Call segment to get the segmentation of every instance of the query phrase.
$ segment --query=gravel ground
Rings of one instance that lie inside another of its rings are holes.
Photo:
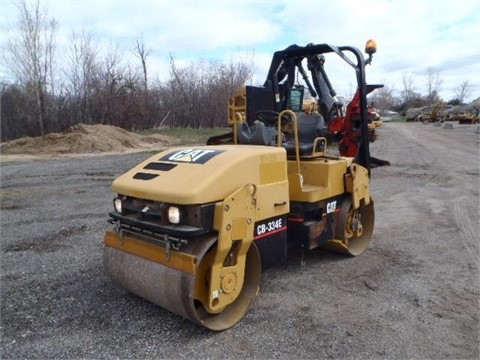
[[[479,279],[479,206],[480,170],[479,135],[475,133],[476,126],[456,125],[451,129],[416,123],[389,123],[378,129],[379,139],[371,145],[373,155],[392,162],[392,166],[372,169],[372,188],[376,209],[375,229],[371,247],[359,257],[350,258],[326,252],[314,251],[306,254],[304,267],[295,255],[285,264],[262,274],[260,293],[246,317],[232,329],[219,333],[210,332],[122,290],[104,275],[102,267],[102,243],[108,213],[112,207],[111,181],[116,177],[151,154],[143,153],[35,161],[1,162],[1,359],[94,358],[245,358],[440,359],[479,359],[480,284]]]

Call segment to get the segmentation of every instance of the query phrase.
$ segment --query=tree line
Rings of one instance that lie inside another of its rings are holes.
[[[392,86],[386,85],[376,90],[373,94],[369,96],[369,101],[382,113],[386,110],[394,110],[402,115],[406,115],[407,110],[411,108],[418,108],[425,107],[432,108],[435,104],[442,103],[450,105],[464,105],[470,95],[470,85],[468,80],[460,83],[454,90],[455,97],[445,102],[439,95],[443,81],[440,73],[433,68],[428,68],[425,84],[425,91],[422,95],[415,86],[415,76],[412,74],[402,74],[402,88],[398,92]]]
[[[16,81],[0,83],[1,99],[1,140],[5,141],[25,136],[39,136],[52,132],[60,132],[77,123],[114,125],[129,130],[142,130],[159,126],[190,127],[208,127],[225,126],[227,117],[227,106],[229,98],[253,76],[253,61],[232,61],[228,64],[217,61],[200,59],[180,69],[176,66],[174,56],[170,55],[170,65],[167,80],[151,79],[148,66],[150,52],[139,38],[132,51],[138,60],[137,66],[126,63],[122,53],[116,46],[102,53],[94,36],[86,31],[72,32],[70,48],[60,67],[57,55],[55,37],[57,29],[57,21],[48,18],[48,13],[41,5],[39,0],[33,3],[23,0],[17,3],[19,11],[19,21],[10,33],[3,59]]]
[[[25,136],[38,136],[53,132],[60,132],[78,123],[114,125],[129,130],[142,130],[160,126],[179,127],[213,127],[226,125],[228,100],[240,88],[252,79],[254,71],[253,60],[233,61],[227,64],[221,62],[201,59],[181,68],[176,66],[174,56],[170,55],[169,73],[165,80],[151,77],[149,70],[150,52],[142,40],[138,38],[131,50],[138,61],[135,65],[126,62],[124,54],[116,46],[102,51],[93,34],[83,30],[72,33],[69,48],[62,57],[58,56],[56,36],[58,25],[55,19],[49,18],[47,9],[41,6],[40,0],[32,2],[21,0],[16,3],[18,7],[18,22],[9,32],[5,50],[2,59],[15,79],[13,82],[0,82],[1,102],[1,142]],[[369,100],[379,110],[393,110],[403,114],[411,107],[431,106],[441,100],[439,94],[442,83],[441,75],[430,67],[425,85],[425,96],[414,87],[414,75],[403,75],[400,97],[393,87],[386,85],[369,96]],[[453,105],[463,104],[469,95],[469,82],[464,80],[455,90],[456,98],[448,102]]]

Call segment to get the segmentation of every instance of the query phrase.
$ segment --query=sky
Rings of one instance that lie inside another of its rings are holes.
[[[73,30],[90,32],[103,49],[116,46],[122,51],[125,61],[140,66],[132,51],[140,38],[149,52],[148,63],[150,78],[168,79],[170,55],[174,58],[177,67],[186,66],[201,59],[229,62],[234,61],[254,62],[255,75],[251,82],[255,86],[263,83],[274,52],[294,44],[301,45],[326,43],[339,46],[350,45],[363,50],[367,39],[375,39],[378,47],[371,66],[367,67],[367,84],[386,84],[398,97],[403,89],[402,79],[407,76],[412,78],[416,93],[427,94],[426,85],[429,71],[441,78],[440,95],[446,101],[454,98],[461,84],[468,80],[468,102],[480,97],[480,0],[348,0],[244,1],[130,0],[39,0],[50,16],[58,22],[58,59],[66,54]],[[339,95],[350,97],[355,89],[355,79],[353,70],[336,59],[327,57],[325,66],[333,86]],[[10,29],[18,18],[17,0],[0,0],[0,46],[4,46]],[[8,79],[10,75],[6,67],[0,63],[0,80]]]

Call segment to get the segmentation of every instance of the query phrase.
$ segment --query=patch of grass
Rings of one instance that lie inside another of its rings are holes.
[[[201,128],[173,128],[163,127],[139,132],[139,134],[144,135],[160,134],[175,139],[175,143],[184,145],[195,144],[205,144],[208,138],[212,136],[220,135],[225,134],[231,131],[230,127]]]

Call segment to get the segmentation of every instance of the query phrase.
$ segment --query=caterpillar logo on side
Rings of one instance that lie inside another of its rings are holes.
[[[169,161],[187,163],[203,164],[217,155],[225,151],[224,150],[196,149],[185,149],[170,153],[161,158],[160,160],[165,161]]]
[[[328,203],[327,204],[326,209],[327,214],[330,213],[334,213],[336,210],[336,205],[337,201],[333,201]]]

